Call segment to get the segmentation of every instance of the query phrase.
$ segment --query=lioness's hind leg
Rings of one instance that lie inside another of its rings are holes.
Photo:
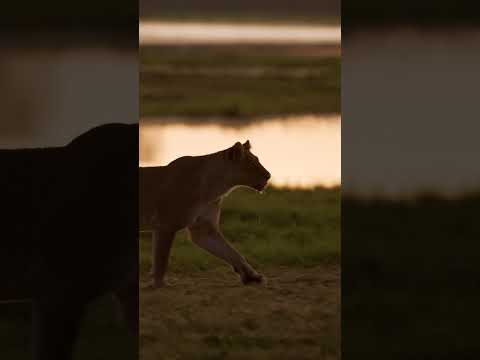
[[[156,247],[156,242],[158,238],[158,233],[157,235],[156,231],[152,231],[152,240],[151,238],[152,244],[152,256],[151,265],[149,273],[150,278],[151,276],[152,278],[155,272],[154,267],[155,256],[154,255]]]
[[[167,267],[171,249],[172,244],[175,237],[175,232],[171,231],[155,230],[152,241],[152,265],[151,272],[153,279],[152,287],[155,288],[161,287],[165,285],[165,281],[164,279]]]

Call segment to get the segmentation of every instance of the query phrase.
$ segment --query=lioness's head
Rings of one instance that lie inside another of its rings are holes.
[[[254,189],[261,192],[266,186],[271,176],[269,172],[265,169],[259,161],[257,156],[250,152],[251,146],[248,140],[242,145],[239,141],[226,150],[226,157],[231,171],[232,179],[236,185],[243,185]]]

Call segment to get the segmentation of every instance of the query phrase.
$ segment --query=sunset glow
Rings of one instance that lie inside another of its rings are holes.
[[[252,144],[252,152],[259,156],[262,163],[272,174],[272,183],[278,186],[298,187],[335,186],[340,184],[341,166],[341,147],[340,116],[297,116],[285,119],[267,121],[239,128],[226,127],[216,124],[206,124],[195,126],[191,126],[180,123],[163,123],[152,120],[142,120],[140,128],[141,147],[140,152],[140,166],[164,165],[181,156],[190,155],[202,155],[218,151],[233,145],[237,141],[243,141],[249,140]]]
[[[341,39],[341,31],[339,26],[289,25],[272,25],[238,24],[185,23],[171,22],[142,22],[139,26],[139,40],[141,45],[158,44],[170,45],[193,44],[288,44],[339,44]]]

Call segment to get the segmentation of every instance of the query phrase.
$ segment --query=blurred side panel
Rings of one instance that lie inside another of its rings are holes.
[[[0,60],[1,81],[0,86],[3,95],[0,99],[3,120],[0,126],[0,146],[4,148],[58,146],[64,145],[74,137],[93,127],[104,123],[115,122],[129,123],[137,121],[138,107],[138,75],[134,70],[138,69],[136,50],[104,48],[74,48],[59,49],[27,48],[3,50]]]
[[[19,269],[30,269],[34,275],[36,267],[30,266],[34,251],[46,248],[37,237],[41,212],[31,209],[44,209],[47,213],[55,201],[46,195],[43,204],[36,203],[36,198],[42,196],[34,187],[42,189],[37,180],[44,175],[39,169],[53,169],[52,174],[67,172],[65,163],[44,160],[45,164],[23,158],[26,162],[16,164],[8,150],[33,149],[35,155],[38,148],[63,147],[78,136],[97,126],[113,122],[131,124],[138,123],[138,2],[130,0],[72,1],[47,0],[39,2],[8,2],[2,5],[0,20],[0,164],[2,208],[0,212],[0,227],[8,229],[2,238],[0,252],[0,354],[5,359],[32,359],[32,293],[30,288],[20,288],[23,279]],[[108,293],[90,302],[75,343],[74,359],[138,359],[138,339],[130,334],[123,322],[119,321],[116,306]],[[79,254],[74,249],[78,244],[70,243],[75,232],[58,234],[53,223],[40,232],[52,238],[64,239],[70,251],[63,251],[60,260],[67,264]],[[137,178],[136,173],[121,180],[136,190],[127,196],[136,196]],[[128,145],[133,157],[138,158],[138,147]],[[134,206],[130,211],[133,220],[138,218],[138,209]],[[10,178],[26,179],[25,183],[11,184]],[[37,285],[50,280],[43,277],[35,280]],[[83,265],[87,268],[92,264],[91,259],[84,259]],[[12,185],[19,197],[12,198]],[[52,180],[51,188],[54,195],[56,185]],[[105,142],[103,149],[109,149],[110,144]],[[67,194],[80,190],[72,188]],[[138,252],[131,255],[138,259]],[[3,166],[8,161],[8,170]],[[11,169],[18,172],[12,175]]]
[[[459,3],[443,1],[432,3],[405,1],[382,2],[373,0],[362,3],[344,0],[342,16],[342,75],[342,342],[344,359],[375,358],[381,359],[472,358],[480,351],[475,329],[479,319],[474,308],[480,299],[477,280],[480,272],[475,254],[479,253],[480,247],[477,241],[480,231],[476,218],[480,207],[480,172],[478,164],[480,126],[478,122],[478,94],[480,50],[480,29],[474,16],[475,9],[462,7]]]

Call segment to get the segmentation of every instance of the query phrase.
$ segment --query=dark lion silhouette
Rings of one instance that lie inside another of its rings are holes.
[[[1,204],[0,223],[2,231],[0,243],[0,300],[32,299],[33,321],[33,357],[37,360],[70,360],[80,322],[87,304],[101,295],[113,293],[119,301],[127,322],[134,334],[138,335],[138,125],[116,124],[106,124],[95,128],[78,137],[64,147],[40,149],[12,150],[0,150],[0,192]]]

